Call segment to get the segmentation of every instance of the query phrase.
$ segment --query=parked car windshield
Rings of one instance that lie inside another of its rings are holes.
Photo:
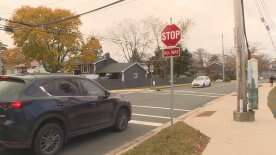
[[[4,80],[0,80],[0,101],[12,101],[18,99],[18,98],[22,91],[24,86],[24,83],[22,82],[14,81]]]

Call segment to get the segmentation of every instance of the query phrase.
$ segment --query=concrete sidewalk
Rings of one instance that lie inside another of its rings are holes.
[[[270,84],[263,84],[259,91],[260,93],[260,101],[259,110],[256,111],[256,121],[249,123],[242,123],[233,121],[233,111],[236,107],[236,97],[234,93],[223,97],[218,99],[211,102],[205,107],[204,107],[198,112],[192,115],[185,119],[185,122],[190,125],[199,130],[211,138],[211,140],[204,152],[203,155],[276,155],[276,121],[273,117],[272,113],[267,105],[267,97],[271,89]],[[215,111],[214,115],[202,117],[198,117],[199,114],[206,111]]]

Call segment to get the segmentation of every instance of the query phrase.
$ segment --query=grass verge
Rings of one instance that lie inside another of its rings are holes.
[[[209,138],[193,128],[189,126],[183,122],[178,122],[172,127],[167,128],[163,130],[159,133],[136,147],[133,149],[125,153],[124,155],[198,155],[202,154],[203,151],[207,145],[209,141]]]
[[[268,105],[274,116],[275,119],[276,117],[276,87],[274,88],[273,88],[269,94],[268,99]]]

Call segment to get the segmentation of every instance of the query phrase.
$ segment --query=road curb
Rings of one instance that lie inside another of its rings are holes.
[[[106,155],[120,155],[127,152],[128,151],[134,148],[142,143],[147,140],[159,133],[162,130],[170,126],[171,125],[170,122],[168,122],[161,126],[148,132],[145,134],[137,138],[132,141],[121,146],[120,147],[110,151],[111,152],[106,153]],[[193,110],[178,117],[174,120],[174,124],[175,123],[179,122],[184,121],[188,118],[193,116],[201,112],[204,108],[209,106],[216,102],[213,101],[220,100],[226,96],[231,95],[235,92],[233,92],[226,95],[220,97],[207,103],[204,105]]]

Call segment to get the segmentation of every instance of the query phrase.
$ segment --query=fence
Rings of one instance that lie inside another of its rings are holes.
[[[132,88],[146,87],[150,87],[151,83],[150,79],[147,79],[143,81],[135,82],[127,83],[129,82],[122,82],[121,80],[117,79],[98,79],[96,80],[106,88],[109,90],[121,89]],[[155,78],[155,82],[156,86],[160,86],[169,85],[170,83],[170,79]],[[192,77],[188,77],[184,78],[179,78],[175,79],[175,84],[180,84],[191,83],[193,79]]]

